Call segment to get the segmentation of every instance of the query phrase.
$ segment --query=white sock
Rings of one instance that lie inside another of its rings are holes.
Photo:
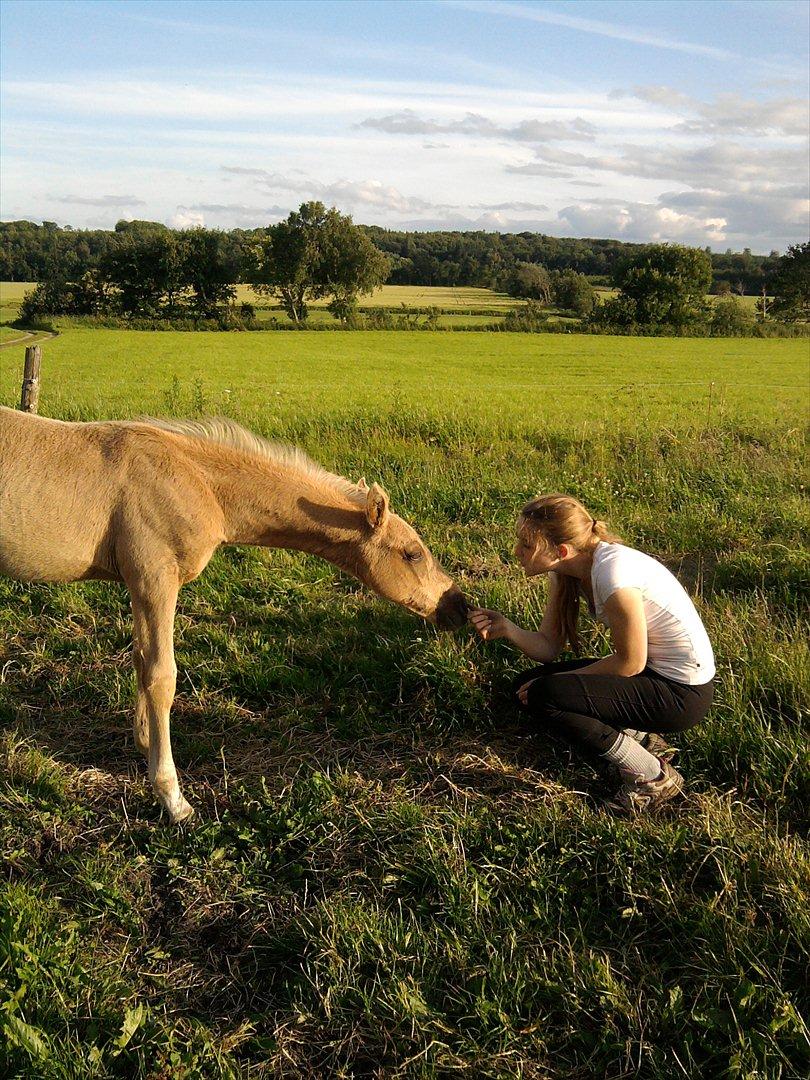
[[[600,756],[606,759],[621,769],[637,775],[644,781],[651,781],[659,778],[662,771],[660,760],[648,751],[633,739],[624,733],[620,733],[619,737],[612,748]]]

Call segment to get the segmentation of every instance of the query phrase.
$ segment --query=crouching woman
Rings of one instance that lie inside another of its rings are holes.
[[[526,631],[495,610],[472,608],[470,619],[483,640],[505,638],[541,666],[523,672],[515,682],[515,692],[534,730],[563,738],[581,751],[616,767],[622,784],[607,806],[630,815],[654,810],[682,792],[683,778],[668,759],[672,752],[663,736],[688,729],[704,719],[712,701],[715,670],[712,646],[691,599],[675,577],[656,559],[624,545],[574,497],[555,494],[535,498],[524,507],[518,520],[515,554],[527,576],[549,576],[548,605],[538,632]],[[577,618],[583,597],[592,615],[609,628],[613,651],[606,657],[556,661],[566,644],[578,651]]]

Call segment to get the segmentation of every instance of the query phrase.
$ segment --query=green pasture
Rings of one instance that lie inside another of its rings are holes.
[[[726,420],[780,418],[801,421],[807,401],[807,342],[802,340],[637,338],[577,335],[486,334],[468,335],[375,331],[274,334],[154,332],[72,328],[44,345],[41,399],[44,411],[75,416],[156,413],[180,407],[247,417],[268,432],[290,419],[363,412],[373,417],[412,408],[460,423],[481,416],[491,424],[583,432],[593,428],[701,426]],[[24,348],[11,346],[0,353],[0,403],[16,401]]]
[[[16,282],[2,281],[0,284],[0,305],[4,305],[10,303],[18,303],[26,293],[36,287],[36,282]]]
[[[173,714],[174,752],[196,819],[178,831],[158,818],[132,738],[129,598],[118,584],[0,584],[0,1074],[27,1080],[297,1078],[589,1080],[593,1078],[799,1080],[810,1073],[807,972],[810,967],[810,805],[807,502],[803,435],[808,406],[807,341],[643,339],[513,334],[327,333],[154,333],[69,329],[43,345],[42,413],[64,418],[225,413],[271,437],[299,443],[331,470],[380,482],[470,597],[535,628],[543,612],[544,584],[525,582],[511,558],[515,513],[537,491],[570,490],[631,543],[662,557],[692,591],[715,647],[720,677],[709,720],[677,739],[689,793],[677,811],[659,820],[614,820],[600,808],[606,780],[565,747],[526,731],[507,694],[509,681],[527,662],[501,643],[483,644],[467,629],[446,635],[369,593],[325,561],[291,552],[225,548],[181,595],[176,624],[178,691]],[[23,348],[0,351],[0,404],[17,402]],[[604,631],[583,619],[586,653],[606,652]]]

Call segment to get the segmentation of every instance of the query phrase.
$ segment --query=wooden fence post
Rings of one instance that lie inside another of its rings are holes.
[[[37,413],[38,408],[39,386],[42,351],[40,344],[26,347],[25,356],[24,374],[22,385],[20,409],[25,412]]]

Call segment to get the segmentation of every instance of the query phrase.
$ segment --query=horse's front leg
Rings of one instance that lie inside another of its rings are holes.
[[[159,578],[138,582],[137,586],[131,589],[135,624],[135,638],[140,655],[141,696],[144,702],[148,729],[148,748],[149,776],[156,798],[175,824],[192,816],[193,810],[181,793],[170,742],[170,712],[176,689],[176,672],[173,643],[174,614],[179,587],[176,579]]]
[[[137,626],[133,635],[132,659],[136,682],[136,692],[135,713],[133,727],[133,733],[136,746],[149,761],[149,718],[143,678],[144,662],[143,655],[140,644],[137,638]]]

